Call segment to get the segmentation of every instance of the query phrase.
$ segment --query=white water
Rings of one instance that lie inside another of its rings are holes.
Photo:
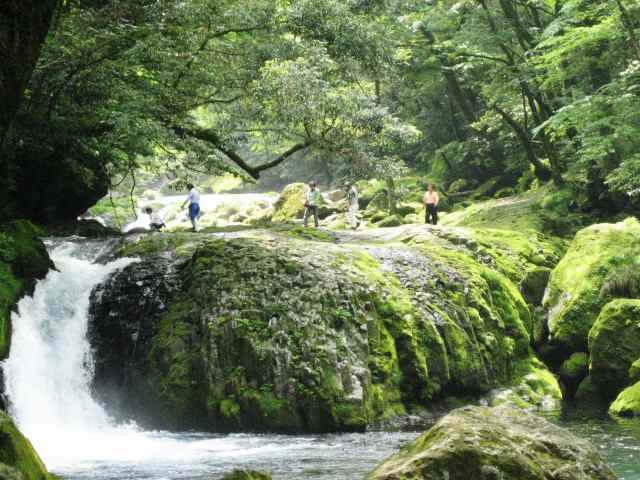
[[[225,204],[233,205],[242,210],[259,201],[264,201],[271,205],[276,198],[274,195],[257,193],[247,193],[243,194],[202,194],[200,200],[201,211],[203,216],[214,217],[216,209]],[[156,203],[162,206],[158,212],[159,216],[164,220],[168,228],[172,228],[181,227],[186,228],[190,226],[186,208],[182,210],[181,205],[185,202],[186,195],[170,195],[168,196],[160,196],[146,202],[151,204]],[[124,226],[123,231],[126,232],[136,228],[149,229],[150,217],[144,211],[144,205],[138,213],[138,219]]]
[[[343,436],[221,435],[191,433],[145,432],[132,425],[116,425],[91,395],[92,361],[90,345],[86,338],[90,292],[111,274],[134,260],[123,259],[104,265],[92,262],[108,247],[98,242],[63,242],[49,249],[58,271],[51,271],[45,279],[37,284],[33,298],[25,298],[19,302],[18,313],[12,316],[13,332],[10,356],[3,365],[11,412],[24,434],[30,439],[50,470],[68,479],[78,480],[101,479],[210,479],[236,468],[256,468],[273,472],[276,479],[296,480],[312,477],[319,480],[359,479],[385,456],[393,452],[402,442],[414,437],[413,433],[381,433]]]

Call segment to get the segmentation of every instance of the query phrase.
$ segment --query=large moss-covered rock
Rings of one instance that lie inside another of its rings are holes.
[[[306,185],[302,183],[295,183],[286,186],[281,193],[274,205],[274,210],[272,218],[273,222],[284,222],[302,218],[304,211]]]
[[[11,310],[20,297],[32,290],[36,280],[44,277],[53,265],[42,242],[37,237],[45,233],[29,222],[22,220],[0,226],[0,359],[7,358],[10,342],[10,314]]]
[[[590,365],[590,375],[593,383],[601,393],[604,398],[614,398],[620,390],[629,385],[630,381],[629,374],[630,367],[640,355],[640,300],[618,299],[609,303],[603,308],[589,333]]]
[[[47,480],[51,479],[42,461],[31,445],[28,439],[21,434],[9,416],[0,411],[0,478],[27,480]]]
[[[386,461],[367,477],[368,480],[432,480],[457,479],[497,480],[615,480],[615,475],[602,460],[596,449],[587,442],[539,417],[508,407],[487,408],[483,407],[467,407],[452,412],[414,442]]]
[[[556,348],[561,358],[565,358],[574,352],[587,351],[587,341],[589,332],[596,320],[603,306],[618,295],[615,288],[603,288],[608,282],[612,285],[616,284],[616,279],[636,257],[640,247],[640,224],[634,218],[615,224],[601,224],[593,225],[578,232],[565,256],[551,274],[545,305],[548,312],[549,344]]]
[[[360,232],[308,235],[306,230],[287,227],[212,235],[157,235],[123,240],[122,255],[142,254],[143,261],[125,268],[94,293],[91,329],[96,355],[96,390],[103,383],[119,385],[130,412],[150,426],[220,430],[255,429],[289,431],[322,431],[362,429],[372,422],[428,407],[430,402],[461,393],[480,396],[496,388],[518,383],[532,400],[560,396],[556,381],[531,354],[532,315],[517,286],[527,268],[556,256],[542,239],[515,233],[507,240],[489,231],[437,230],[417,225]],[[169,289],[154,281],[153,269],[164,262],[175,275],[175,285]],[[491,244],[491,249],[484,248],[477,237]],[[516,251],[538,253],[517,256]],[[112,346],[123,345],[114,355]]]
[[[640,381],[622,391],[611,405],[609,409],[609,413],[615,416],[631,416],[640,417]]]

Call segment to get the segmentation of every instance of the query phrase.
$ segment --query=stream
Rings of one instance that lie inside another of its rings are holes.
[[[45,280],[39,282],[33,296],[22,299],[12,317],[13,333],[10,357],[3,364],[7,392],[11,412],[23,433],[30,439],[52,473],[74,480],[103,479],[214,479],[235,468],[244,467],[272,472],[275,480],[360,480],[379,463],[419,434],[415,431],[375,431],[359,434],[313,435],[294,436],[245,434],[219,435],[207,433],[174,433],[142,430],[134,424],[116,424],[91,395],[92,355],[87,336],[87,314],[91,290],[113,273],[136,259],[120,259],[105,265],[94,261],[108,251],[108,243],[93,241],[54,241],[47,244],[58,271],[51,271]],[[640,480],[640,422],[615,423],[602,416],[580,412],[566,412],[550,415],[551,420],[592,441],[622,480]]]

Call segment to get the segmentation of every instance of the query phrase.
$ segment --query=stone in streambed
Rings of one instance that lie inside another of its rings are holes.
[[[615,416],[640,417],[640,381],[632,386],[622,391],[618,396],[609,409],[609,413]]]
[[[565,394],[567,398],[574,398],[576,391],[581,383],[589,373],[589,355],[583,352],[574,353],[574,354],[562,364],[559,375],[561,382],[565,389]]]
[[[603,461],[595,448],[587,442],[537,416],[512,408],[503,406],[492,409],[484,407],[467,407],[456,410],[445,417],[415,441],[387,460],[368,476],[367,480],[564,480],[615,480],[615,475]]]
[[[624,299],[617,299],[607,304],[602,310],[589,334],[590,362],[590,375],[593,383],[604,398],[612,399],[624,388],[630,384],[629,371],[634,361],[640,357],[640,300]]]
[[[221,480],[270,480],[272,479],[271,475],[267,474],[267,473],[250,470],[236,470],[224,476]]]

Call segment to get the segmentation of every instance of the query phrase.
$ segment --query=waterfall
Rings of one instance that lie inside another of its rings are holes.
[[[104,242],[64,242],[49,250],[57,269],[49,272],[46,278],[36,285],[33,297],[25,297],[19,302],[17,312],[12,314],[12,338],[10,356],[3,364],[6,386],[6,392],[10,402],[10,410],[22,431],[27,435],[45,458],[65,448],[60,435],[72,435],[111,428],[111,421],[103,409],[91,396],[92,362],[91,348],[87,339],[88,313],[91,290],[115,271],[131,263],[132,259],[120,259],[106,264],[94,263],[95,258],[101,254],[106,246]]]

